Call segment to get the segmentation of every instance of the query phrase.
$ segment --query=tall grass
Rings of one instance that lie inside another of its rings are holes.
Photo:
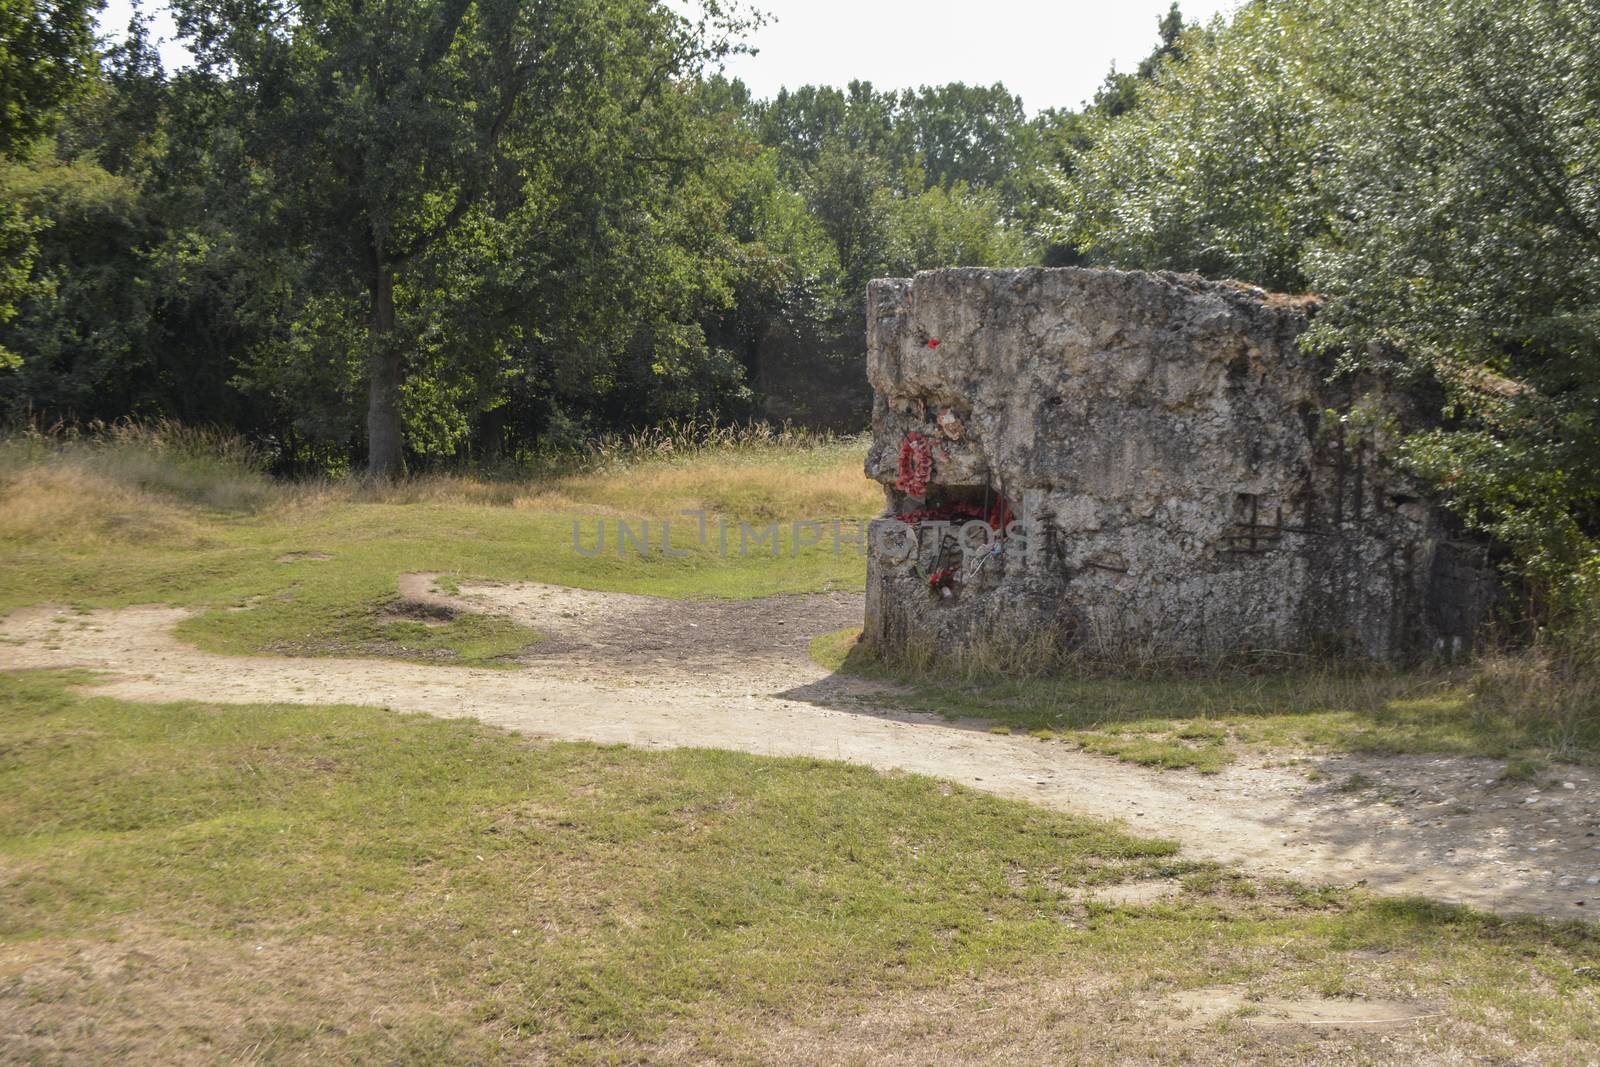
[[[436,504],[538,508],[584,507],[651,514],[698,508],[757,518],[865,517],[881,508],[880,492],[859,473],[859,456],[865,449],[865,438],[762,423],[727,426],[703,420],[681,420],[633,433],[603,435],[580,447],[531,453],[512,465],[492,469],[425,473],[392,482],[374,483],[358,475],[273,479],[264,452],[239,435],[167,421],[127,422],[22,427],[0,435],[0,487],[15,506],[19,497],[33,498],[39,521],[26,523],[29,532],[44,533],[97,512],[143,510],[152,522],[171,500],[220,512],[253,512],[269,505],[292,509],[317,508],[345,503]],[[783,474],[765,478],[748,467],[781,466]]]
[[[828,431],[817,431],[785,423],[780,426],[754,421],[743,424],[719,425],[709,420],[689,418],[667,422],[655,427],[631,433],[602,435],[572,457],[568,469],[588,469],[592,464],[604,468],[629,467],[645,462],[685,462],[714,453],[721,460],[742,457],[756,458],[775,451],[803,451],[824,450],[842,444],[854,446],[862,442],[862,436],[840,436]]]
[[[548,512],[578,510],[589,514],[676,515],[683,510],[699,510],[753,520],[870,517],[883,509],[882,490],[861,473],[866,438],[754,423],[735,427],[684,421],[636,433],[601,436],[580,449],[553,450],[526,457],[513,466],[457,473],[426,473],[386,483],[373,483],[359,477],[307,479],[297,483],[291,505],[323,506],[341,503],[424,504],[505,507]]]
[[[32,549],[72,546],[80,549],[122,545],[193,547],[206,542],[204,528],[209,515],[255,512],[281,496],[281,489],[267,476],[262,455],[237,435],[165,422],[147,423],[125,422],[82,427],[20,428],[0,438],[0,540]]]
[[[1471,682],[1475,715],[1508,717],[1528,723],[1545,738],[1553,756],[1571,758],[1593,747],[1600,722],[1600,629],[1591,626],[1538,641],[1531,647],[1519,649],[1494,648],[1479,657]]]
[[[586,474],[617,472],[642,466],[670,464],[683,465],[711,457],[719,463],[762,462],[778,454],[823,454],[842,448],[865,452],[867,435],[815,430],[788,423],[776,424],[754,420],[726,425],[709,418],[687,417],[632,431],[601,433],[578,442],[548,443],[496,460],[481,462],[469,469],[427,468],[406,481],[426,481],[433,477],[468,477],[476,481],[517,483]]]
[[[253,510],[268,502],[276,492],[261,452],[243,437],[216,429],[186,426],[172,421],[139,422],[130,420],[77,427],[60,425],[47,429],[25,427],[0,437],[0,478],[9,479],[43,471],[65,472],[66,480],[80,479],[86,487],[97,478],[121,489],[156,493],[219,511]]]

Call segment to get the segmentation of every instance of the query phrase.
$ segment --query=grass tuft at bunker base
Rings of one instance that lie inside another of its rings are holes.
[[[1247,753],[1287,755],[1339,752],[1378,754],[1426,753],[1506,759],[1530,777],[1552,762],[1600,763],[1600,717],[1572,700],[1551,701],[1549,707],[1534,707],[1494,681],[1493,673],[1506,670],[1503,660],[1472,668],[1395,671],[1331,667],[1293,671],[1185,670],[1115,674],[1102,669],[1012,673],[885,662],[859,641],[859,627],[817,637],[811,657],[821,666],[895,684],[882,700],[904,709],[992,723],[997,729],[1034,735],[1044,742],[1062,742],[1144,766],[1217,773]]]

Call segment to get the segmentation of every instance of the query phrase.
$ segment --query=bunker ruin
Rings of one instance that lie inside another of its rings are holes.
[[[883,652],[950,654],[990,638],[1014,644],[1043,635],[1108,656],[1165,654],[1183,659],[1317,654],[1388,663],[1459,655],[1469,647],[1494,590],[1482,546],[1461,538],[1447,515],[1392,461],[1395,429],[1411,417],[1402,401],[1371,384],[1330,379],[1331,366],[1296,343],[1317,310],[1315,301],[1192,276],[1078,269],[993,270],[960,268],[872,282],[868,294],[868,377],[874,391],[873,434],[866,472],[886,486],[888,512],[871,523],[865,637]]]

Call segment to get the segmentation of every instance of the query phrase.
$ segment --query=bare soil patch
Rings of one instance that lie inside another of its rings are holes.
[[[402,576],[399,586],[403,602],[440,612],[479,611],[502,615],[550,637],[521,654],[524,663],[577,681],[703,687],[708,685],[732,693],[765,692],[814,682],[820,673],[809,657],[810,642],[817,636],[860,623],[861,597],[855,594],[788,595],[748,600],[675,600],[632,594],[598,592],[539,583],[459,583],[459,595],[449,596],[436,588],[437,575],[421,573]]]
[[[1085,894],[1088,899],[1118,906],[1140,906],[1174,898],[1182,892],[1182,883],[1175,879],[1154,880],[1122,883],[1094,888]]]
[[[46,940],[14,942],[0,947],[0,1063],[195,1064],[276,1062],[282,1057],[336,1060],[356,1052],[376,1062],[398,1062],[443,1045],[459,1029],[465,1007],[443,991],[435,977],[368,954],[348,943],[266,934],[235,940],[185,940],[146,930],[121,930],[113,940]],[[492,1035],[460,1043],[487,1049]]]
[[[1043,1063],[1297,1065],[1514,1062],[1495,1035],[1434,1012],[1429,1006],[1394,1000],[1355,998],[1255,998],[1239,987],[1217,987],[1141,999],[1089,972],[982,982],[958,981],[944,989],[881,997],[848,1012],[826,1013],[804,1024],[788,1023],[764,1028],[756,1047],[758,1061],[800,1064],[1039,1064]]]
[[[1293,998],[1271,997],[1252,998],[1247,990],[1236,987],[1222,986],[1180,992],[1166,999],[1161,1006],[1172,1013],[1172,1022],[1181,1028],[1198,1029],[1209,1027],[1228,1019],[1258,1030],[1297,1027],[1320,1031],[1353,1030],[1370,1027],[1401,1028],[1438,1014],[1430,1006],[1393,1000],[1312,996]]]

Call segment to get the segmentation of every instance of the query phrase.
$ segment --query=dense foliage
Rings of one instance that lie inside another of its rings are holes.
[[[87,82],[94,57],[90,19],[99,5],[93,0],[0,0],[0,159],[35,140],[46,129],[56,109]],[[32,292],[32,273],[38,249],[34,239],[38,224],[7,196],[0,203],[0,327],[16,317],[19,302]],[[0,370],[16,367],[20,359],[0,343]]]
[[[1433,479],[1469,525],[1493,535],[1547,603],[1547,617],[1594,609],[1600,513],[1600,0],[1257,0],[1227,25],[1188,34],[1184,62],[1163,67],[1132,112],[1092,123],[1090,148],[1064,183],[1060,230],[1098,262],[1231,276],[1276,288],[1313,289],[1330,298],[1313,338],[1337,373],[1379,375],[1427,400],[1439,423],[1405,445],[1412,467]]]
[[[0,49],[7,108],[0,153],[0,343],[9,353],[0,385],[7,416],[41,423],[153,416],[228,426],[256,437],[286,470],[365,467],[381,476],[440,462],[496,462],[678,417],[727,422],[762,416],[854,429],[865,423],[863,287],[871,277],[945,265],[1022,265],[1040,257],[1031,237],[1068,115],[1031,117],[1004,87],[936,86],[908,92],[803,87],[763,102],[717,73],[718,61],[737,49],[750,18],[711,3],[697,22],[654,0],[440,0],[376,7],[357,0],[172,0],[193,67],[165,72],[139,16],[119,45],[94,47],[91,3],[6,0]]]
[[[82,422],[130,416],[218,424],[250,434],[287,470],[366,468],[382,476],[437,463],[514,462],[594,436],[684,418],[720,423],[761,417],[855,430],[866,423],[863,292],[868,279],[939,266],[1073,262],[1072,249],[1037,242],[1052,173],[1084,145],[1083,115],[1051,111],[1032,118],[1004,87],[949,84],[902,92],[805,86],[762,101],[716,71],[755,17],[712,2],[694,22],[659,0],[430,0],[378,7],[358,0],[170,0],[193,67],[164,72],[140,16],[119,45],[94,48],[92,0],[3,0],[0,59],[7,109],[0,150],[0,338],[0,404],[11,419]],[[1113,75],[1091,110],[1124,110],[1180,40],[1177,8],[1161,23],[1161,44],[1137,74]]]

